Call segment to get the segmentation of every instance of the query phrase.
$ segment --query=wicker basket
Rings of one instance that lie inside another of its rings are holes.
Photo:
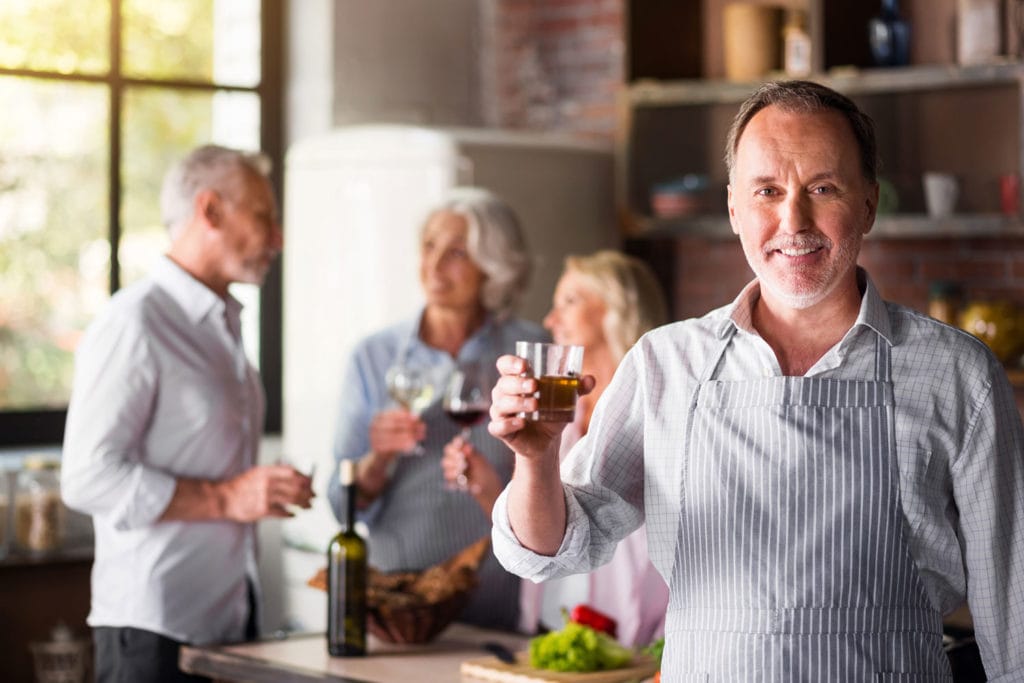
[[[368,612],[368,630],[376,637],[387,642],[405,644],[426,643],[431,641],[453,621],[457,618],[468,603],[471,591],[463,590],[438,603],[413,606],[394,606],[385,604],[377,606],[371,606]]]
[[[369,578],[368,603],[368,631],[385,642],[407,644],[429,642],[457,618],[465,607],[478,582],[477,569],[489,548],[490,538],[485,536],[442,563],[418,572],[382,574],[371,569]],[[309,580],[307,584],[326,591],[326,567]]]

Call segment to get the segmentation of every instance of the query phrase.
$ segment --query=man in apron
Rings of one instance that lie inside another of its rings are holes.
[[[489,430],[516,451],[515,476],[494,507],[494,551],[508,570],[536,581],[591,569],[609,560],[617,542],[646,520],[650,556],[671,587],[662,678],[667,681],[952,681],[942,644],[942,617],[968,599],[988,680],[1024,682],[1024,435],[1011,388],[998,361],[977,338],[881,299],[867,273],[855,265],[862,240],[873,225],[878,198],[876,146],[872,121],[847,98],[817,83],[766,83],[740,108],[727,144],[730,220],[756,277],[731,304],[697,319],[670,324],[646,335],[630,351],[595,410],[590,430],[558,472],[558,424],[527,422],[515,415],[534,409],[536,385],[520,358],[501,357]]]

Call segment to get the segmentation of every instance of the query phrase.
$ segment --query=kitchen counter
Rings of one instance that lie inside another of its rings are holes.
[[[487,656],[482,643],[496,641],[514,652],[525,649],[529,638],[515,634],[486,630],[461,624],[453,624],[434,641],[424,645],[392,645],[370,636],[368,656],[356,658],[340,658],[328,656],[324,634],[294,635],[285,639],[223,646],[187,646],[181,650],[180,665],[184,671],[226,681],[254,683],[383,683],[425,681],[441,683],[462,681],[460,666],[463,661]]]

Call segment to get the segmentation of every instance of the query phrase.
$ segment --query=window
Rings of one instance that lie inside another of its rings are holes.
[[[158,191],[167,167],[194,145],[210,142],[267,152],[275,162],[274,184],[281,188],[280,110],[281,0],[5,0],[0,7],[0,99],[4,104],[0,130],[0,445],[59,442],[73,375],[73,353],[80,335],[116,290],[144,275],[169,244],[159,218]],[[268,396],[267,429],[280,429],[280,274],[275,267],[262,289],[240,286],[233,293],[246,304],[245,334],[251,355],[263,374]]]

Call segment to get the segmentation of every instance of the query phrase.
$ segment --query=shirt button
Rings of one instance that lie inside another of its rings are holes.
[[[766,365],[763,369],[763,375],[765,378],[769,378],[773,376],[773,373],[771,368],[767,366]]]

